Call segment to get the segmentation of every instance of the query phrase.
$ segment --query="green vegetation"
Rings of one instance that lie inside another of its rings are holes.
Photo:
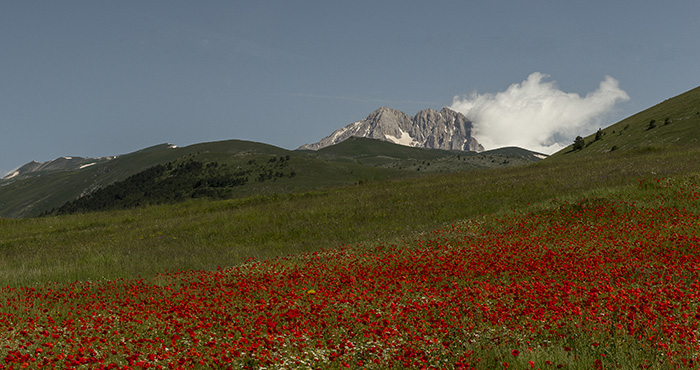
[[[458,152],[412,148],[376,140],[354,138],[320,151],[291,151],[265,144],[237,140],[203,143],[178,149],[166,143],[112,159],[82,159],[76,163],[63,161],[51,170],[27,173],[11,179],[0,180],[0,217],[31,217],[43,214],[132,207],[140,205],[170,203],[203,196],[215,199],[244,197],[253,195],[298,192],[370,181],[421,175],[427,172],[450,172],[525,164],[542,159],[531,152],[516,148],[508,148],[480,153]],[[200,163],[202,167],[176,169],[184,162]]]
[[[700,87],[698,87],[627,118],[602,130],[603,140],[594,140],[600,134],[596,133],[581,138],[588,144],[581,150],[577,150],[573,144],[553,155],[552,159],[568,157],[591,157],[600,158],[602,154],[608,153],[612,151],[634,151],[663,150],[678,147],[700,147]],[[657,124],[664,121],[663,125]]]
[[[59,207],[68,201],[75,199],[85,192],[101,187],[126,178],[154,165],[169,162],[189,153],[189,149],[173,149],[167,144],[162,144],[131,153],[119,156],[114,159],[106,161],[100,161],[94,165],[77,170],[41,173],[21,179],[0,180],[0,217],[29,217],[36,216],[43,212]]]
[[[2,285],[20,286],[45,281],[64,281],[148,277],[164,271],[214,269],[218,266],[238,265],[250,258],[262,259],[335,247],[344,244],[373,246],[381,242],[411,238],[449,222],[487,214],[532,210],[549,206],[552,199],[574,200],[586,195],[603,195],[613,192],[635,191],[638,179],[674,176],[700,172],[700,162],[685,160],[700,155],[700,148],[678,148],[655,151],[609,153],[598,161],[591,161],[584,157],[565,161],[547,160],[525,166],[370,182],[352,186],[301,193],[261,195],[240,199],[217,201],[194,199],[180,204],[151,206],[126,210],[18,220],[0,219],[0,281]]]
[[[604,133],[603,133],[602,129],[600,129],[596,132],[594,141],[602,140],[603,138]]]
[[[263,182],[258,187],[230,186],[226,191],[237,191],[239,198],[215,201],[205,198],[190,199],[184,203],[153,205],[131,209],[30,219],[0,219],[0,286],[27,286],[38,282],[150,277],[162,272],[177,270],[206,270],[241,264],[250,258],[262,259],[336,247],[342,244],[369,246],[401,239],[410,239],[455,220],[463,220],[486,214],[533,211],[552,206],[552,200],[577,200],[585,196],[600,196],[613,193],[635,199],[641,179],[695,175],[699,173],[700,140],[700,89],[696,89],[604,129],[604,140],[586,139],[591,145],[575,152],[567,148],[546,160],[526,165],[446,173],[434,172],[427,175],[406,177],[410,171],[381,167],[405,160],[400,158],[382,162],[378,157],[354,158],[350,153],[326,152],[315,156],[249,143],[251,152],[234,154],[213,150],[212,144],[189,147],[191,158],[168,160],[171,172],[188,163],[202,162],[201,172],[207,174],[209,164],[233,157],[242,160],[241,170],[229,163],[229,169],[249,171],[248,184],[254,183],[257,172],[246,165],[254,154],[257,164],[273,165],[268,161],[283,156],[288,164],[281,172],[287,175]],[[660,126],[649,132],[644,129],[652,117],[670,117],[672,124]],[[425,162],[424,168],[437,168],[441,158],[416,158],[414,162]],[[324,177],[329,187],[309,191],[309,186]],[[449,161],[465,164],[464,155],[451,153]],[[167,159],[166,151],[154,150],[151,154]],[[375,167],[361,164],[362,160],[376,162]],[[224,148],[231,143],[223,142],[215,144]],[[481,154],[494,157],[499,153]],[[298,174],[290,179],[291,170]]]
[[[272,155],[265,163],[258,165],[255,160],[250,160],[245,167],[239,166],[235,168],[218,162],[205,163],[191,159],[174,161],[164,165],[157,165],[131,176],[126,179],[96,190],[90,194],[67,203],[47,214],[66,214],[114,209],[132,208],[144,205],[176,203],[186,199],[206,197],[214,199],[230,198],[232,189],[254,181],[259,184],[269,181],[275,181],[280,178],[293,178],[297,173],[287,170],[290,155],[277,157]]]

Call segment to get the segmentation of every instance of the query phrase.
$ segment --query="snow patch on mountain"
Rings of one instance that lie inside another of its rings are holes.
[[[3,178],[6,179],[10,179],[17,176],[18,174],[19,176],[19,171],[16,171],[15,169],[15,171],[8,174]]]
[[[409,146],[417,146],[418,142],[406,132],[402,130],[400,130],[400,135],[401,136],[397,137],[387,134],[385,134],[385,136],[388,140],[400,145]]]

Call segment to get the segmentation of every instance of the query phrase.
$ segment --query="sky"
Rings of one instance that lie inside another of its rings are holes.
[[[32,160],[43,162],[62,156],[100,157],[127,153],[164,142],[184,146],[196,143],[232,139],[252,140],[290,149],[318,141],[337,129],[362,118],[383,105],[413,115],[423,109],[449,107],[466,114],[474,123],[474,136],[489,149],[512,144],[547,153],[569,144],[576,135],[585,135],[700,85],[700,4],[697,0],[475,1],[252,1],[104,0],[64,1],[7,0],[0,4],[0,176]]]

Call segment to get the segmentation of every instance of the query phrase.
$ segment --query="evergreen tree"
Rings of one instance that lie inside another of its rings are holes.
[[[595,139],[594,141],[602,140],[603,136],[603,133],[601,129],[599,129],[596,133]]]

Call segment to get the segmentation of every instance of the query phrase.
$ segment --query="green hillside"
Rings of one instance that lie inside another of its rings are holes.
[[[40,172],[21,179],[0,180],[0,217],[29,217],[62,205],[67,201],[79,197],[84,191],[89,191],[125,178],[154,165],[174,160],[182,155],[181,150],[170,148],[169,144],[162,144],[132,153],[119,156],[109,161],[102,161],[86,168],[44,173]]]
[[[64,281],[148,277],[164,271],[214,269],[218,266],[240,265],[251,258],[262,259],[333,248],[342,244],[363,247],[414,239],[423,233],[459,220],[480,223],[483,215],[539,212],[587,197],[610,196],[644,206],[646,187],[640,185],[662,178],[697,179],[700,173],[700,146],[694,144],[698,138],[697,89],[610,126],[601,140],[575,152],[564,150],[550,158],[525,165],[443,173],[435,172],[420,176],[380,178],[390,170],[400,173],[419,172],[368,166],[342,147],[313,155],[253,145],[247,154],[237,153],[244,161],[248,154],[268,158],[290,155],[289,170],[295,161],[295,171],[323,176],[323,170],[335,175],[344,171],[349,180],[358,170],[377,171],[377,181],[352,182],[327,188],[286,193],[275,191],[232,199],[214,201],[204,198],[191,199],[181,203],[148,206],[131,209],[29,219],[0,219],[0,285],[22,286],[44,281]],[[203,144],[182,160],[217,160],[230,157]],[[671,123],[648,130],[644,127],[654,117],[662,121],[671,116]],[[413,161],[430,161],[432,168],[439,159],[414,158]],[[507,148],[501,154],[512,155],[520,150]],[[665,206],[673,207],[675,199],[663,199]],[[602,150],[603,145],[617,145],[617,150]],[[380,163],[376,156],[363,159],[369,162]],[[347,143],[354,145],[374,145],[360,141]],[[272,184],[293,179],[282,177]],[[164,156],[157,148],[152,155]],[[688,212],[700,212],[698,205]],[[225,148],[227,143],[214,143]]]
[[[207,163],[223,160],[233,165],[244,164],[252,160],[267,160],[273,156],[285,156],[292,152],[284,149],[265,144],[238,140],[225,141],[197,144],[181,148],[174,147],[168,144],[162,144],[131,153],[118,156],[114,159],[101,162],[89,167],[65,171],[30,174],[27,178],[21,179],[0,180],[0,217],[32,217],[62,206],[67,202],[106,186],[135,175],[151,167],[184,160],[184,158],[196,158]]]
[[[452,172],[487,167],[513,166],[540,160],[528,151],[522,150],[518,153],[478,153],[456,152],[411,148],[376,140],[355,138],[318,152],[292,151],[265,144],[238,140],[231,140],[197,144],[181,148],[166,143],[107,160],[101,158],[90,164],[88,159],[50,166],[50,170],[30,172],[12,179],[0,180],[0,217],[22,218],[40,215],[95,210],[119,209],[151,204],[175,203],[191,198],[208,197],[214,199],[238,198],[254,195],[297,192],[369,181],[420,175],[427,172]]]
[[[640,179],[678,176],[700,172],[700,162],[687,159],[700,156],[700,149],[671,151],[660,157],[653,152],[618,155],[595,162],[583,158],[566,161],[543,161],[529,165],[497,169],[487,169],[364,183],[359,185],[300,193],[270,195],[218,201],[195,199],[180,204],[143,207],[135,209],[17,220],[0,219],[0,285],[25,285],[47,280],[68,281],[92,279],[147,277],[163,271],[192,269],[199,270],[241,264],[249,258],[261,259],[334,247],[343,244],[373,245],[403,238],[411,238],[455,220],[477,218],[481,215],[550,207],[553,199],[574,201],[585,195],[602,195],[635,190]]]
[[[479,153],[415,148],[377,140],[357,137],[353,137],[338,144],[320,149],[316,153],[324,158],[350,160],[360,164],[411,171],[446,172],[507,166],[515,166],[539,161],[546,156],[520,148],[502,148]]]
[[[319,153],[250,152],[226,153],[227,145],[211,152],[207,144],[185,156],[140,172],[119,186],[139,188],[137,192],[111,193],[127,200],[139,191],[177,193],[193,183],[211,191],[243,189],[246,185],[214,186],[244,176],[282,173],[257,185],[273,185],[302,176],[287,176],[292,167],[309,174],[373,171],[406,175],[290,193],[275,192],[232,199],[193,198],[169,204],[28,219],[0,219],[0,327],[5,340],[0,355],[9,368],[159,368],[369,368],[666,369],[697,368],[700,283],[697,278],[700,221],[700,146],[694,144],[697,120],[669,121],[675,131],[650,144],[637,132],[619,135],[615,150],[595,151],[611,134],[575,151],[565,151],[545,160],[513,167],[498,161],[538,155],[515,148],[471,155],[428,157],[435,153],[416,152],[361,140],[345,143],[362,147],[367,156],[342,146]],[[436,172],[439,162],[449,166],[475,161],[493,165],[467,171]],[[672,99],[656,109],[670,115],[689,106]],[[421,163],[423,169],[407,169],[403,163]]]
[[[574,151],[572,144],[552,156],[553,159],[568,157],[599,157],[604,154],[619,151],[661,151],[665,149],[683,147],[692,148],[700,146],[700,87],[698,87],[627,118],[600,131],[599,139],[595,140],[597,132],[584,138],[585,144],[583,149]]]

